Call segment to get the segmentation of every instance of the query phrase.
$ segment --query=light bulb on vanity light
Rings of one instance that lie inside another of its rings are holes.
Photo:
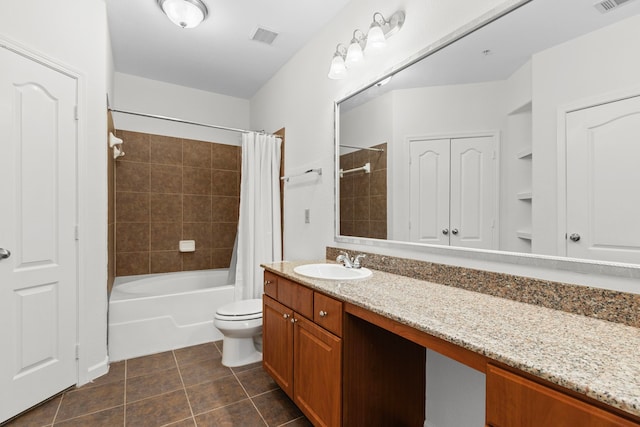
[[[365,50],[368,53],[373,53],[385,47],[387,43],[387,39],[399,31],[403,25],[405,20],[405,15],[403,11],[396,11],[388,20],[379,12],[374,12],[373,19],[366,37],[367,43]]]
[[[347,71],[345,61],[346,50],[342,44],[338,44],[331,63],[330,68],[328,75],[329,79],[344,79],[347,75]]]
[[[357,64],[362,61],[364,56],[362,46],[365,40],[365,36],[363,32],[359,30],[355,30],[350,44],[347,50],[345,61],[346,67],[351,67]]]
[[[366,53],[378,51],[386,46],[386,38],[384,34],[383,30],[381,26],[375,19],[375,14],[374,19],[369,29],[367,36],[367,43],[365,49],[368,52]]]

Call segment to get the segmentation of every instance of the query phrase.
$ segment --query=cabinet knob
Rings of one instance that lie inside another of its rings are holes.
[[[320,310],[319,312],[319,316],[322,317],[326,317],[328,314],[329,313],[323,310]]]
[[[444,228],[442,231],[443,236],[444,235],[448,235],[449,231],[449,229],[448,228]]]
[[[298,319],[294,318],[292,318],[290,319],[291,323],[295,323],[298,322]]]
[[[284,319],[288,319],[290,316],[289,314],[285,313],[284,312],[283,317]]]
[[[273,283],[273,281],[269,280],[265,280],[264,282],[264,286],[266,286]]]
[[[578,242],[580,239],[581,238],[579,234],[577,233],[572,233],[569,237],[570,240],[574,242]]]
[[[459,230],[455,228],[451,230],[451,232],[453,235],[457,235],[459,231],[457,231]]]

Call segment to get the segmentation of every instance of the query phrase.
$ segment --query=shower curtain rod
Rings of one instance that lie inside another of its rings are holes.
[[[133,115],[143,117],[165,120],[170,121],[187,124],[195,125],[205,127],[234,132],[244,133],[257,132],[255,133],[267,134],[263,131],[257,131],[235,128],[225,126],[196,122],[172,117],[138,112],[122,110],[112,108],[108,108],[108,110],[115,113],[119,113]]]

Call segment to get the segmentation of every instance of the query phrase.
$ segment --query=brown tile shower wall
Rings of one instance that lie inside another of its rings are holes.
[[[240,183],[241,149],[235,146],[126,131],[118,131],[118,136],[124,140],[123,149],[126,155],[116,161],[116,275],[120,276],[229,267],[238,222]],[[179,253],[178,248],[179,240],[196,240],[196,251],[191,253]]]
[[[385,150],[381,152],[366,150],[360,150],[340,156],[340,168],[344,170],[361,167],[368,162],[371,164],[371,173],[357,172],[346,174],[340,180],[340,235],[387,239],[387,144],[383,143],[372,147]]]

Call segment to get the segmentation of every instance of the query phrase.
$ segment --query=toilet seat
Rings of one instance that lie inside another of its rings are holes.
[[[229,321],[242,321],[258,319],[262,318],[262,299],[250,299],[248,300],[243,300],[224,305],[217,310],[215,314],[215,319]]]

